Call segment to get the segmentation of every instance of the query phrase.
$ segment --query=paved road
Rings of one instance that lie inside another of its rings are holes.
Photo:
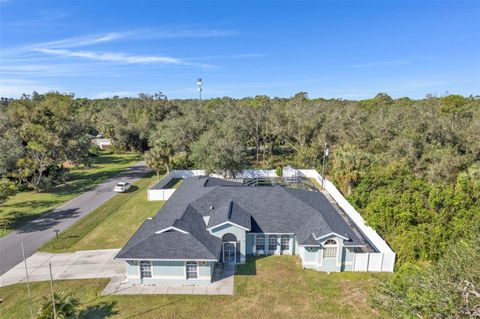
[[[24,243],[26,257],[31,256],[42,245],[54,237],[55,237],[54,229],[64,230],[111,198],[116,194],[113,190],[115,183],[120,180],[132,183],[150,171],[143,162],[141,162],[133,166],[82,194],[65,203],[54,210],[41,216],[14,232],[0,238],[0,275],[4,273],[22,261],[21,242]]]

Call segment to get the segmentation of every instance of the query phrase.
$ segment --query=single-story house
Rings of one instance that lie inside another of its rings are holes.
[[[146,220],[115,257],[125,261],[128,282],[139,284],[181,284],[198,285],[211,283],[214,268],[224,263],[232,264],[243,263],[252,256],[273,255],[297,255],[301,258],[303,267],[328,272],[336,272],[352,269],[352,260],[355,252],[369,251],[373,249],[351,221],[322,192],[278,186],[246,186],[240,183],[207,176],[198,176],[185,179],[154,217]]]

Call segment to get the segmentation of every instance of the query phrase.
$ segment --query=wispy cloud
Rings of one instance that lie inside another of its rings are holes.
[[[376,67],[395,66],[399,66],[406,65],[412,63],[412,60],[408,60],[407,59],[403,60],[398,60],[378,61],[361,64],[349,65],[348,68],[369,68]]]
[[[22,27],[43,26],[51,23],[54,21],[63,19],[69,16],[64,11],[58,10],[43,10],[39,12],[39,17],[35,19],[27,20],[23,20],[19,19],[15,21],[11,22],[4,22],[3,25],[7,26],[18,27]],[[0,0],[0,2],[6,2],[10,0]]]
[[[34,51],[40,52],[51,55],[66,57],[75,57],[95,60],[133,64],[144,64],[153,63],[176,64],[189,64],[182,60],[177,58],[164,56],[142,55],[133,55],[122,53],[116,53],[106,52],[104,53],[88,51],[73,51],[65,49],[45,49],[39,48]]]
[[[54,90],[59,90],[59,87],[56,85],[48,85],[41,82],[23,79],[1,78],[0,81],[0,97],[20,97],[24,93],[28,94],[36,91],[40,93],[43,93]]]
[[[101,43],[111,42],[117,40],[126,38],[130,36],[133,32],[109,32],[111,33],[102,34],[90,35],[75,37],[68,38],[60,40],[41,43],[39,43],[29,46],[29,48],[35,47],[50,48],[66,48],[81,47],[93,45]]]

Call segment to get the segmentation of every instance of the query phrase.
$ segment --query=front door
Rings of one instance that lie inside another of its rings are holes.
[[[228,242],[224,242],[223,245],[223,262],[226,263],[235,263],[236,261],[236,243]]]

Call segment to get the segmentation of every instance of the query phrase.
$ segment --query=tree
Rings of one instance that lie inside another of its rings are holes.
[[[57,181],[53,179],[48,179],[46,174],[50,171],[59,171],[53,167],[59,168],[65,161],[70,161],[76,164],[88,164],[88,150],[90,142],[87,136],[87,124],[78,110],[78,105],[71,95],[65,95],[57,93],[48,93],[45,97],[33,99],[20,99],[8,105],[6,115],[10,126],[9,130],[18,136],[23,149],[17,152],[23,155],[16,160],[15,169],[11,175],[37,191],[44,189]]]
[[[218,173],[227,176],[229,175],[234,177],[236,172],[242,168],[245,153],[243,144],[233,135],[228,133],[215,130],[211,130],[203,134],[198,141],[192,145],[192,158],[199,168],[205,168],[208,173]]]
[[[55,305],[55,309],[57,314],[57,318],[66,319],[77,319],[79,313],[78,308],[80,304],[79,300],[72,296],[65,293],[54,293]],[[53,310],[52,301],[50,297],[43,297],[43,301],[37,317],[37,319],[54,319],[54,314]]]
[[[333,174],[336,180],[338,180],[347,190],[347,194],[351,196],[353,187],[354,187],[364,173],[370,162],[369,156],[352,145],[346,144],[334,150],[333,154],[332,165]]]
[[[160,173],[164,168],[169,174],[170,170],[170,159],[173,154],[173,148],[167,144],[162,142],[158,141],[155,146],[145,153],[145,159],[147,166],[155,170],[156,171],[157,179],[158,181],[160,178]]]
[[[16,193],[18,189],[17,185],[13,182],[5,178],[1,178],[3,179],[0,179],[0,204],[5,201],[8,197],[12,196]]]
[[[476,237],[464,240],[459,239],[450,247],[442,258],[436,263],[423,265],[413,264],[405,264],[395,273],[392,279],[385,283],[380,283],[381,288],[374,298],[374,302],[399,318],[403,318],[413,316],[421,318],[471,318],[480,316],[480,265],[478,261],[480,257],[480,237],[477,230]]]

